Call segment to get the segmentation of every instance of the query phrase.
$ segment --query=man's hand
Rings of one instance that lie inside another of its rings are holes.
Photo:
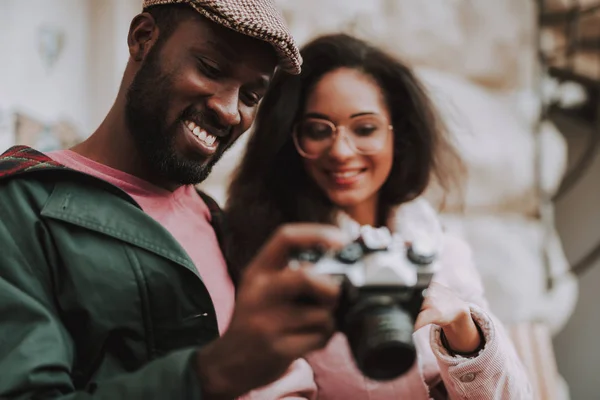
[[[342,248],[349,240],[339,229],[322,225],[300,224],[281,227],[259,253],[245,271],[238,291],[235,310],[229,328],[222,337],[200,350],[198,354],[197,368],[205,398],[212,399],[231,399],[274,381],[284,374],[292,362],[312,351],[324,347],[334,332],[335,324],[333,312],[340,290],[338,284],[326,277],[312,275],[309,268],[292,269],[286,267],[291,250],[318,246],[333,249]]]

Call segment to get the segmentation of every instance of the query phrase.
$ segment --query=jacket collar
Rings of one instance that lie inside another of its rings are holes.
[[[0,155],[0,179],[12,177],[29,172],[40,171],[68,171],[80,175],[84,175],[92,180],[100,181],[116,190],[120,191],[122,190],[108,183],[91,176],[86,175],[62,165],[45,154],[38,151],[30,147],[21,145],[9,148],[6,152]],[[198,190],[198,193],[207,205],[211,215],[211,220],[222,224],[223,213],[216,201],[202,191]],[[133,204],[138,205],[130,196],[126,195]],[[223,232],[217,232],[219,235]]]
[[[43,217],[52,219],[75,225],[130,244],[156,254],[183,266],[197,274],[196,268],[181,246],[163,226],[151,218],[134,203],[116,197],[110,192],[100,186],[75,184],[69,180],[62,180],[55,183],[53,190],[41,211]]]
[[[138,203],[121,189],[105,181],[64,166],[39,151],[26,146],[14,146],[0,156],[0,181],[29,173],[44,174],[55,173],[55,187],[41,212],[42,216],[69,223],[106,235],[144,249],[166,258],[191,270],[194,274],[198,275],[197,269],[178,242],[157,222],[142,211]],[[215,201],[203,192],[197,191],[210,210],[211,222],[223,251],[224,225],[223,212]],[[81,185],[73,182],[86,183]]]
[[[67,169],[67,168],[56,162],[46,155],[27,146],[14,146],[3,153],[0,157],[0,179],[10,177],[24,173],[40,170],[61,169]]]

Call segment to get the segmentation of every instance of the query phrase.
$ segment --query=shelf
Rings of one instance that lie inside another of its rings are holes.
[[[561,81],[570,81],[581,84],[589,91],[596,92],[600,91],[600,80],[594,79],[590,77],[574,72],[573,69],[550,66],[549,65],[548,70],[549,75]]]
[[[600,12],[600,1],[598,4],[594,4],[590,6],[584,7],[574,6],[568,9],[561,11],[555,11],[551,12],[541,13],[539,17],[539,22],[541,26],[549,26],[554,25],[561,24],[572,21],[596,12]]]

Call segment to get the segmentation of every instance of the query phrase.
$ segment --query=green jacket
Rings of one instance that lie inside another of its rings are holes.
[[[46,156],[27,147],[15,147],[0,156],[0,399],[199,399],[201,395],[191,364],[196,349],[219,336],[215,311],[209,293],[190,258],[174,238],[163,227],[141,210],[134,200],[121,190],[103,181],[59,165]],[[221,215],[213,200],[202,194],[212,211],[212,222],[219,238]]]

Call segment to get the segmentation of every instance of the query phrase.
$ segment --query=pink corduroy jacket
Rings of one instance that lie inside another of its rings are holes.
[[[345,336],[336,334],[325,349],[309,355],[306,360],[297,360],[284,377],[269,386],[250,393],[244,400],[306,399],[315,400],[347,400],[354,399],[377,400],[409,399],[414,400],[425,400],[438,397],[438,390],[442,381],[448,396],[438,398],[485,400],[533,400],[532,389],[527,375],[503,326],[489,311],[479,274],[474,266],[468,245],[458,238],[442,234],[444,244],[441,259],[441,270],[434,276],[435,281],[452,289],[464,300],[470,304],[472,316],[484,333],[486,345],[477,356],[470,358],[449,355],[440,340],[440,328],[436,326],[427,326],[415,332],[413,336],[418,355],[416,364],[408,373],[391,382],[376,382],[366,379],[356,367],[349,350]],[[430,214],[426,204],[419,200],[408,208],[411,214],[418,213],[425,206],[425,215]]]

